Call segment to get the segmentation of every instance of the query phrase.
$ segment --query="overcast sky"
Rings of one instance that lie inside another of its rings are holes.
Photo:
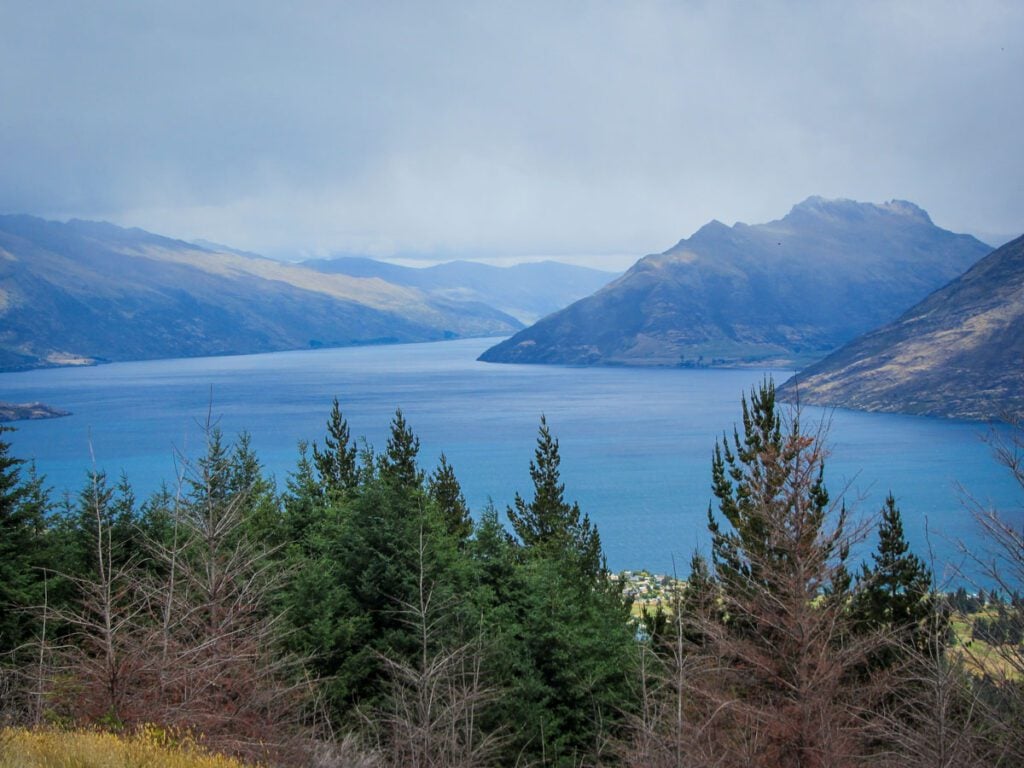
[[[1024,2],[643,2],[380,2],[103,2],[0,1],[0,212],[103,219],[188,239],[203,238],[280,257],[343,252],[388,257],[519,259],[544,255],[623,267],[645,253],[664,250],[709,220],[760,222],[782,217],[793,204],[812,194],[877,202],[902,197],[923,206],[940,226],[994,240],[1024,233]]]

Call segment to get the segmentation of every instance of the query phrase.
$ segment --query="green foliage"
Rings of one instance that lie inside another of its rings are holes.
[[[10,456],[10,444],[2,438],[9,428],[0,427],[0,654],[12,651],[30,638],[35,623],[32,614],[28,609],[41,601],[43,576],[41,568],[45,564],[44,515],[48,502],[41,478],[36,475],[34,466],[30,466],[28,480],[22,480],[21,471],[24,461]]]
[[[419,489],[423,481],[423,474],[416,464],[419,448],[419,440],[409,427],[400,408],[398,408],[391,422],[391,430],[385,451],[378,460],[380,477],[386,481],[406,489]]]
[[[280,493],[262,467],[245,432],[230,445],[216,427],[208,429],[206,448],[172,492],[165,488],[139,504],[126,477],[112,485],[102,472],[91,472],[80,494],[55,511],[39,475],[0,447],[0,652],[32,639],[39,626],[23,608],[40,602],[43,568],[67,573],[46,583],[51,617],[47,639],[70,646],[85,632],[71,632],[74,588],[95,577],[100,548],[107,568],[132,580],[131,628],[115,650],[127,658],[147,658],[140,676],[118,680],[126,723],[146,709],[172,719],[159,696],[176,689],[182,704],[199,691],[203,673],[216,670],[201,713],[221,735],[243,727],[248,738],[274,720],[276,702],[293,701],[290,659],[304,659],[303,678],[321,681],[325,713],[336,730],[375,739],[383,755],[443,755],[446,748],[463,749],[468,764],[573,766],[617,761],[614,743],[639,712],[676,763],[717,761],[778,766],[786,754],[838,764],[843,753],[828,741],[834,728],[852,734],[877,704],[867,693],[880,666],[890,676],[937,646],[930,571],[907,545],[898,508],[890,495],[882,511],[878,548],[850,590],[843,511],[832,521],[819,440],[779,414],[773,384],[768,380],[742,400],[742,426],[716,444],[712,460],[711,563],[694,554],[686,587],[672,593],[670,609],[644,615],[640,643],[620,588],[608,578],[597,527],[565,494],[558,442],[542,416],[530,469],[531,493],[514,497],[507,530],[492,504],[474,522],[454,470],[444,455],[428,477],[417,464],[420,442],[398,409],[385,450],[379,456],[364,442],[358,451],[335,398],[322,447],[299,444],[297,463]],[[991,609],[973,623],[974,636],[1005,650],[1020,642],[1020,599],[959,591],[950,602]],[[76,671],[77,694],[58,691],[72,716],[88,711],[88,674]],[[145,654],[156,636],[167,642],[161,666]],[[134,695],[132,687],[160,678],[162,694]],[[906,686],[881,701],[891,709],[919,688]],[[870,642],[882,634],[900,639],[899,652]],[[176,624],[161,624],[164,608],[185,611]],[[984,683],[977,689],[994,698],[1013,690]],[[645,699],[633,682],[643,654]],[[249,713],[233,723],[228,708]]]
[[[109,563],[115,570],[141,558],[144,546],[143,537],[137,525],[137,513],[135,497],[127,478],[123,475],[116,486],[111,486],[104,471],[91,471],[78,496],[76,505],[70,503],[54,523],[53,545],[56,550],[56,569],[60,575],[55,586],[57,596],[62,592],[61,577],[78,577],[93,575],[99,566],[96,538],[98,526],[102,528],[110,550]]]
[[[327,434],[324,439],[325,449],[321,452],[314,441],[312,449],[314,463],[318,472],[320,487],[328,495],[333,497],[353,489],[358,485],[359,475],[357,460],[357,448],[351,443],[349,427],[340,410],[338,399],[334,397],[327,425]]]
[[[574,560],[581,578],[591,581],[600,578],[604,571],[601,543],[597,528],[591,524],[588,515],[582,514],[577,503],[568,504],[564,498],[564,485],[561,481],[559,447],[557,439],[553,438],[547,425],[546,418],[542,415],[534,458],[530,463],[530,474],[533,484],[533,500],[527,503],[517,492],[513,506],[507,509],[508,517],[527,554],[547,558],[568,558]]]
[[[442,518],[445,529],[452,536],[461,541],[465,541],[472,533],[473,525],[469,510],[454,471],[442,452],[439,465],[429,479],[428,486],[428,493]]]
[[[743,436],[735,428],[731,442],[725,437],[715,446],[712,463],[712,486],[724,527],[709,505],[708,527],[712,537],[712,557],[716,575],[725,589],[739,593],[764,588],[771,589],[774,582],[789,575],[796,564],[794,554],[810,552],[821,543],[820,557],[827,561],[835,553],[843,560],[847,554],[842,550],[844,513],[826,540],[820,540],[829,507],[829,496],[823,480],[824,465],[820,455],[809,455],[815,448],[814,439],[801,434],[799,420],[795,416],[785,430],[776,407],[774,382],[766,379],[749,397],[742,397]],[[836,578],[817,585],[821,591],[835,591],[836,584],[845,582],[845,571],[839,570]]]
[[[510,746],[522,759],[554,765],[575,765],[597,759],[618,723],[630,707],[629,673],[635,648],[628,620],[629,610],[619,591],[607,578],[598,532],[575,503],[565,502],[558,446],[542,416],[534,459],[530,465],[534,497],[528,503],[518,493],[508,515],[521,546],[498,531],[496,515],[491,511],[483,520],[473,550],[481,568],[481,578],[494,602],[492,616],[504,646],[497,675],[509,692],[495,707],[502,721],[518,724]]]
[[[470,621],[472,606],[454,597],[471,591],[468,560],[459,554],[472,527],[458,481],[445,460],[427,488],[417,462],[419,442],[399,409],[393,421],[386,452],[377,458],[367,448],[359,471],[342,493],[326,492],[322,469],[318,482],[303,451],[285,498],[285,515],[295,576],[284,599],[291,628],[291,648],[310,657],[313,670],[326,681],[332,713],[341,721],[352,717],[357,707],[362,711],[383,707],[388,688],[388,661],[399,666],[411,661],[421,644],[409,619],[408,609],[419,597],[422,577],[428,585],[435,606],[460,605],[457,610],[444,610],[453,625],[438,637],[438,642],[460,639]],[[328,445],[344,445],[336,429]],[[337,423],[333,418],[327,429],[332,430]]]
[[[891,492],[884,501],[878,532],[879,540],[870,565],[863,564],[855,596],[850,609],[858,631],[884,630],[890,633],[904,649],[927,653],[935,652],[946,633],[946,622],[939,611],[932,593],[932,573],[921,559],[911,552],[904,535],[901,513]],[[876,663],[886,666],[896,662],[898,655],[891,650],[883,656],[876,659]]]

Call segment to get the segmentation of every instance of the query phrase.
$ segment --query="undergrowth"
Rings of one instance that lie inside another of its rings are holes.
[[[42,729],[34,730],[10,728],[0,730],[0,768],[258,768],[254,764],[242,762],[234,758],[211,753],[190,737],[177,735],[160,728],[148,727],[128,736],[105,732],[82,730],[65,731]]]

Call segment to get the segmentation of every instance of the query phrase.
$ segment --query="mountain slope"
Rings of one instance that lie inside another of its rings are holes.
[[[329,275],[259,257],[213,251],[135,229],[123,229],[109,224],[77,221],[57,223],[26,216],[0,216],[0,370],[97,361],[260,352],[301,348],[507,334],[522,326],[514,318],[482,305],[428,297],[414,289],[389,284],[382,280]]]
[[[994,251],[959,278],[927,297],[892,323],[865,334],[790,379],[780,390],[780,396],[808,403],[875,411],[899,412],[969,419],[1024,418],[1024,236]]]
[[[345,274],[358,277],[377,277],[394,284],[420,289],[435,297],[459,301],[476,301],[501,310],[524,322],[532,322],[594,292],[615,278],[619,274],[551,261],[521,264],[509,267],[499,267],[475,262],[455,261],[424,268],[412,268],[359,257],[339,257],[328,259],[304,261],[302,265],[330,274]]]
[[[666,252],[641,259],[626,274],[593,295],[541,321],[485,352],[481,359],[490,362],[657,365],[740,365],[749,363],[786,365],[817,359],[862,332],[890,320],[931,291],[957,276],[992,249],[974,238],[942,230],[917,206],[900,200],[878,205],[812,197],[795,207],[781,220],[753,226],[738,224],[730,228],[715,220]]]

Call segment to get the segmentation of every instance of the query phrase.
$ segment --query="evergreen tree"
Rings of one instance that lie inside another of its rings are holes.
[[[598,531],[575,503],[566,503],[559,470],[559,447],[542,416],[534,459],[530,465],[534,499],[528,503],[518,493],[508,515],[522,546],[513,577],[503,589],[514,614],[503,632],[507,644],[499,677],[510,692],[497,707],[504,721],[518,723],[512,749],[524,758],[554,765],[577,765],[599,759],[616,725],[631,706],[628,675],[635,647],[628,621],[629,609],[617,587],[607,577]]]
[[[26,609],[40,602],[41,592],[44,539],[43,535],[44,517],[47,501],[41,482],[31,467],[29,482],[22,482],[20,469],[24,462],[10,455],[10,444],[2,438],[9,428],[0,427],[0,654],[13,650],[29,639],[33,623],[30,612]]]
[[[732,444],[725,437],[715,446],[712,464],[712,485],[721,516],[728,525],[722,526],[709,504],[708,525],[712,538],[712,558],[716,575],[725,587],[735,591],[758,587],[769,587],[776,576],[792,569],[794,545],[801,551],[808,551],[822,534],[829,503],[829,496],[823,480],[824,466],[819,453],[812,463],[804,462],[808,449],[814,447],[814,439],[801,434],[799,420],[796,415],[785,432],[776,406],[774,382],[766,379],[758,389],[752,390],[749,405],[746,396],[742,398],[743,437],[734,428]],[[826,559],[834,554],[845,555],[841,550],[845,512],[840,518],[822,552]],[[827,590],[846,580],[841,561],[838,569],[821,589]],[[800,541],[780,540],[779,533],[784,527]]]
[[[551,436],[545,416],[541,416],[534,460],[530,461],[530,475],[533,483],[534,495],[532,501],[527,502],[517,492],[513,506],[508,508],[507,514],[514,530],[528,553],[548,557],[562,558],[569,557],[578,560],[582,577],[593,580],[603,575],[602,549],[598,531],[591,523],[588,515],[582,514],[577,503],[568,504],[564,498],[564,486],[560,477],[559,441]]]
[[[870,706],[869,688],[855,674],[865,662],[865,647],[849,641],[851,633],[846,608],[847,596],[837,589],[848,580],[843,562],[847,549],[843,512],[832,510],[823,481],[824,449],[818,436],[802,433],[797,412],[785,421],[776,409],[774,386],[768,379],[742,403],[743,433],[716,445],[712,463],[713,492],[719,503],[720,519],[708,511],[719,606],[699,626],[703,647],[687,676],[692,709],[682,722],[695,750],[709,750],[688,758],[698,764],[714,761],[768,767],[858,764],[869,738],[856,712]]]
[[[934,626],[939,618],[931,592],[932,574],[923,561],[910,551],[909,545],[905,538],[900,511],[891,492],[882,507],[877,550],[872,555],[872,565],[863,564],[857,591],[851,610],[858,627],[863,631],[882,629],[892,632],[903,647],[925,653],[935,651],[935,641],[944,635],[943,627]],[[896,660],[887,655],[889,661]]]
[[[356,703],[347,674],[341,672],[346,659],[368,652],[370,617],[355,601],[353,593],[365,560],[349,532],[351,525],[350,499],[324,505],[321,485],[312,488],[312,467],[300,458],[299,471],[289,479],[289,490],[285,497],[285,529],[289,542],[284,551],[285,566],[292,575],[278,596],[289,630],[284,637],[290,650],[308,659],[308,668],[323,681],[330,713],[338,720]],[[368,663],[375,663],[370,652]]]
[[[282,547],[286,542],[281,504],[273,481],[265,476],[263,467],[251,445],[251,435],[244,430],[238,436],[229,453],[229,499],[242,505],[242,525],[253,542],[258,542],[269,551]]]
[[[323,480],[318,481],[309,458],[307,443],[299,442],[299,456],[295,470],[289,474],[286,480],[286,490],[283,497],[284,512],[283,529],[284,543],[291,547],[295,547],[304,552],[308,551],[310,544],[308,537],[316,528],[322,517],[323,504]]]
[[[442,518],[443,524],[450,535],[460,542],[466,541],[473,532],[473,523],[461,487],[451,466],[442,452],[439,465],[429,479],[428,492]]]
[[[423,482],[423,473],[418,468],[416,463],[420,442],[408,425],[400,408],[396,412],[391,424],[391,429],[385,452],[379,459],[379,470],[382,478],[400,487],[408,489],[419,489]]]
[[[186,482],[190,489],[189,500],[194,506],[206,506],[213,508],[225,505],[233,492],[237,477],[233,477],[229,447],[225,445],[222,431],[217,426],[208,426],[205,431],[206,443],[206,453],[196,461],[192,471],[187,473]]]
[[[399,409],[391,425],[391,434],[385,453],[376,457],[366,448],[356,487],[337,497],[316,499],[310,494],[312,478],[308,468],[293,477],[287,499],[289,524],[295,528],[304,525],[303,543],[288,596],[288,615],[295,628],[290,639],[291,648],[312,658],[316,673],[327,680],[328,699],[335,717],[345,719],[357,708],[363,712],[386,707],[392,665],[413,664],[423,645],[408,611],[428,592],[433,606],[454,620],[434,636],[438,644],[458,647],[465,629],[477,620],[467,596],[472,592],[466,556],[461,553],[463,534],[452,522],[451,508],[443,509],[424,487],[423,475],[416,465],[419,443]],[[436,495],[463,504],[455,475],[448,466]],[[298,520],[299,510],[313,510],[312,522]]]
[[[349,427],[341,412],[337,397],[334,397],[327,425],[328,432],[324,439],[325,446],[322,453],[314,441],[312,448],[313,458],[319,477],[321,485],[328,495],[334,496],[353,489],[358,485],[359,473],[357,458],[357,449],[351,440]]]
[[[79,493],[75,504],[69,501],[63,513],[53,526],[54,546],[60,551],[57,556],[59,569],[62,575],[71,577],[90,576],[98,569],[96,539],[97,527],[101,527],[109,544],[109,557],[112,568],[121,568],[141,557],[143,548],[142,534],[137,524],[134,494],[124,475],[116,486],[111,486],[104,470],[93,470],[88,473],[86,482]],[[55,595],[62,595],[60,583],[54,586]]]

